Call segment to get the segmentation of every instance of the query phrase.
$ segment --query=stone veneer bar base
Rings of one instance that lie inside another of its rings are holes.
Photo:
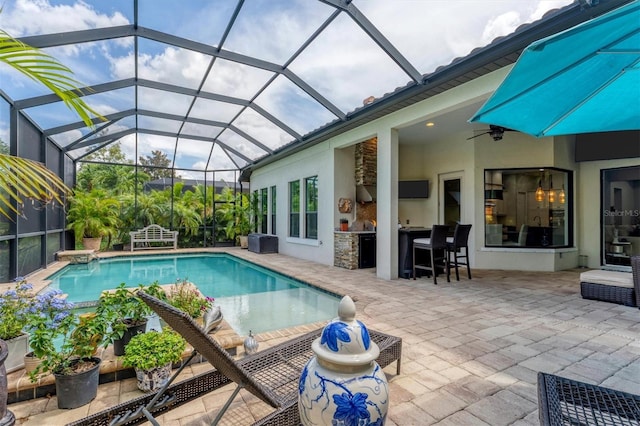
[[[357,233],[347,232],[334,232],[334,266],[349,269],[358,269],[359,251],[359,236]]]

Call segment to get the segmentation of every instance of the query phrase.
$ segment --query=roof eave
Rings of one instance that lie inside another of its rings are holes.
[[[467,56],[454,59],[450,64],[439,67],[434,72],[424,75],[421,84],[410,83],[387,94],[371,103],[348,114],[344,121],[334,121],[304,136],[300,140],[276,150],[272,154],[242,168],[239,181],[245,182],[249,181],[252,171],[357,127],[462,84],[466,82],[514,63],[524,48],[533,42],[569,28],[628,3],[633,0],[601,0],[598,4],[586,8],[578,1],[558,10],[551,11],[538,21],[521,26],[511,34],[494,40],[486,46],[475,49]]]

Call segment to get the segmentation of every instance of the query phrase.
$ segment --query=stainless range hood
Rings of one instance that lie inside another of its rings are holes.
[[[377,189],[376,186],[370,185],[356,185],[356,202],[363,203],[376,202],[376,193]]]

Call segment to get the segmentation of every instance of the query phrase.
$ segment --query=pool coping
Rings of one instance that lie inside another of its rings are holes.
[[[250,259],[246,259],[232,252],[242,253],[239,248],[201,248],[170,250],[165,248],[151,251],[137,252],[95,252],[96,259],[103,259],[121,257],[182,254],[213,253],[229,255],[239,260],[255,264],[262,268],[294,280],[299,281],[318,290],[339,297],[343,296],[334,291],[294,276],[260,264]],[[33,383],[23,369],[7,374],[8,404],[49,396],[55,394],[55,381],[53,375],[42,375],[37,382]],[[107,348],[99,348],[97,356],[102,359],[99,384],[136,377],[133,369],[123,367],[119,358],[113,354],[112,344]],[[74,262],[66,261],[56,261],[46,267],[26,276],[26,280],[33,285],[34,292],[38,293],[48,286],[51,282],[48,278]],[[300,325],[287,328],[259,333],[254,336],[259,342],[296,335],[324,327],[328,321],[319,321],[313,323]],[[240,356],[244,354],[242,347],[245,336],[241,336],[235,337],[229,337],[229,341],[220,342],[225,349],[233,356]],[[208,362],[199,354],[188,364],[204,363]],[[0,283],[0,292],[16,284],[12,283]],[[189,346],[183,355],[183,360],[189,356],[192,348]],[[176,364],[173,368],[177,368],[180,364]]]

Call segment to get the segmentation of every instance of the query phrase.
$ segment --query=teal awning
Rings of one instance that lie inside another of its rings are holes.
[[[535,42],[526,48],[509,74],[493,95],[470,120],[500,126],[530,134],[538,137],[555,135],[640,129],[640,1],[636,0],[626,5],[562,32]]]

